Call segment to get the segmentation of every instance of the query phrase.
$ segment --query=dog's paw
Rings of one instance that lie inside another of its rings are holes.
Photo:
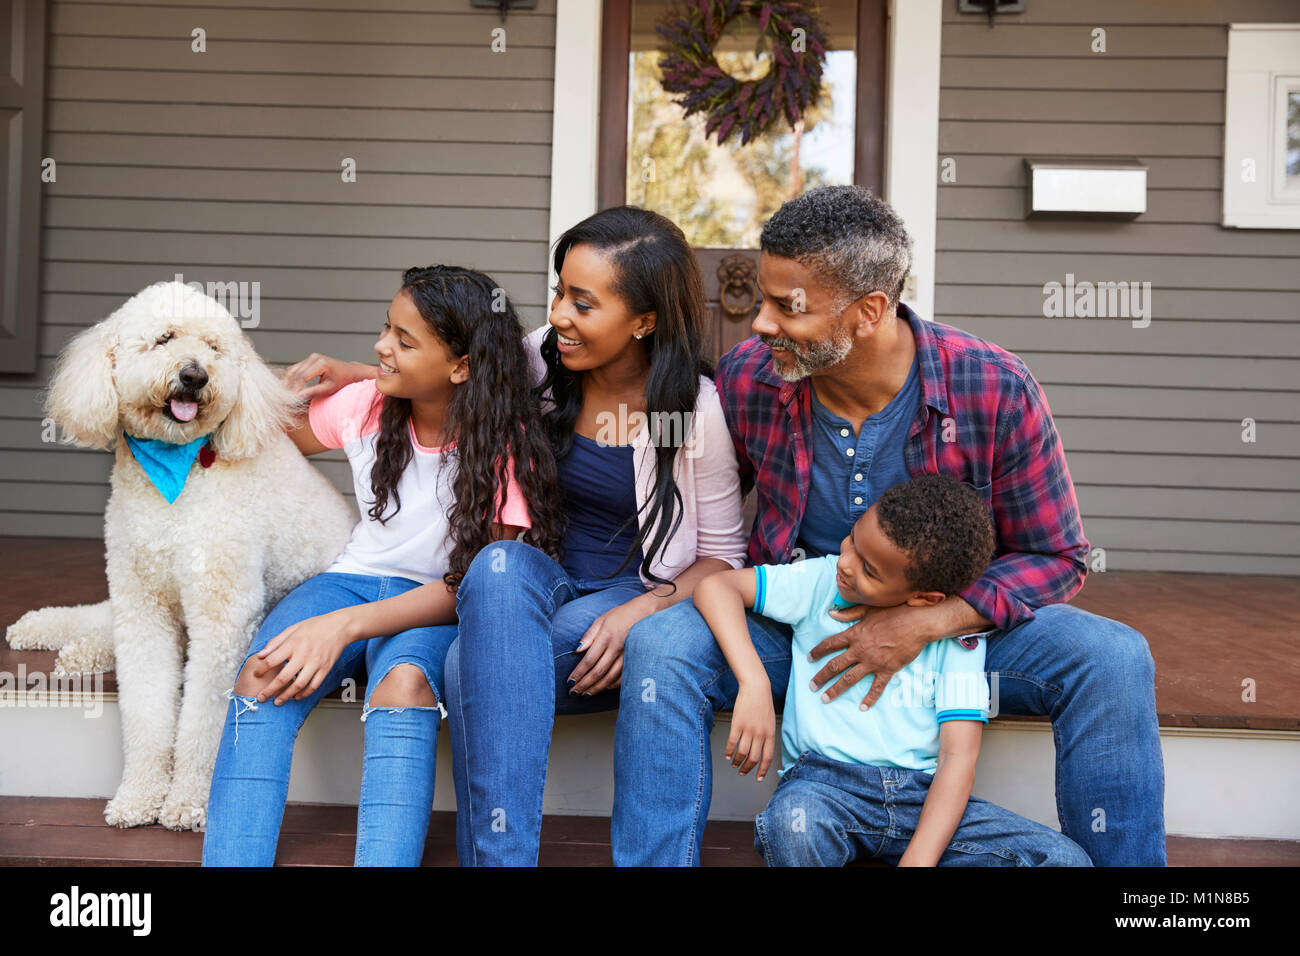
[[[125,828],[149,825],[158,822],[163,799],[160,794],[156,796],[142,790],[130,789],[120,786],[117,794],[105,805],[104,818],[109,825]]]
[[[77,639],[64,646],[56,659],[53,671],[55,676],[65,676],[81,674],[103,673],[114,670],[115,662],[113,648],[109,645],[87,640]]]
[[[10,647],[17,649],[59,649],[64,633],[57,627],[50,612],[59,609],[43,608],[38,610],[28,611],[6,629],[6,639]]]
[[[158,817],[158,822],[169,829],[201,831],[205,828],[206,798],[193,794],[181,794],[174,790],[165,800]]]

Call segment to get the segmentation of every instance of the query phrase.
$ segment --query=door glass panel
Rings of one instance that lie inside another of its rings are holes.
[[[822,27],[828,39],[820,99],[810,107],[795,131],[781,115],[763,135],[743,146],[735,133],[720,147],[715,136],[705,137],[705,113],[689,116],[661,86],[659,66],[665,42],[653,27],[682,8],[668,0],[632,0],[631,15],[626,202],[659,212],[679,224],[692,246],[707,248],[756,249],[762,225],[785,200],[820,185],[853,183],[856,82],[856,0],[828,0],[820,5]],[[729,23],[716,50],[719,67],[741,80],[765,76],[773,59],[766,38],[761,41],[756,18],[740,15]]]

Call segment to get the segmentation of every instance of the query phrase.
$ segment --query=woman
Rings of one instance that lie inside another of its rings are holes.
[[[560,561],[520,541],[497,542],[473,559],[457,594],[458,635],[445,660],[446,697],[458,810],[457,843],[460,865],[536,865],[547,761],[554,715],[603,711],[618,707],[623,645],[630,628],[644,618],[689,596],[697,582],[710,573],[743,565],[745,541],[736,457],[701,344],[705,305],[702,276],[683,234],[670,220],[647,210],[623,206],[600,211],[562,234],[553,253],[557,279],[548,324],[524,338],[545,412],[542,423],[557,458],[562,507],[568,519]],[[341,362],[329,377],[343,381],[350,374]]]

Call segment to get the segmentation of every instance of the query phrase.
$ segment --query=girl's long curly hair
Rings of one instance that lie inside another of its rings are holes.
[[[542,423],[518,317],[503,290],[480,271],[452,266],[435,265],[406,269],[400,290],[408,293],[427,326],[455,356],[468,356],[469,379],[455,388],[444,429],[456,444],[450,452],[457,465],[453,487],[455,502],[448,515],[452,547],[445,582],[450,589],[457,588],[475,554],[493,540],[494,502],[505,497],[508,480],[507,462],[513,460],[516,478],[529,508],[531,525],[519,539],[555,556],[564,532],[555,458]],[[384,524],[393,515],[383,516],[391,497],[396,515],[401,505],[396,483],[414,454],[410,438],[411,400],[384,395],[371,482],[374,503],[367,514]]]
[[[706,303],[703,280],[697,260],[681,230],[667,217],[633,205],[603,209],[567,230],[557,241],[552,262],[558,277],[569,249],[582,244],[598,250],[612,262],[615,273],[611,286],[632,314],[656,312],[656,329],[637,344],[645,348],[651,365],[645,389],[648,423],[678,420],[688,427],[661,429],[655,445],[654,491],[645,506],[650,509],[616,575],[622,572],[640,549],[644,555],[639,569],[645,578],[658,584],[671,583],[649,570],[656,556],[680,525],[683,507],[682,496],[673,476],[673,459],[688,437],[699,390],[699,375],[713,376],[713,367],[703,356],[702,344]],[[564,458],[572,448],[574,427],[582,406],[582,375],[564,367],[557,345],[557,331],[552,327],[540,347],[548,372],[538,389],[539,398],[548,392],[555,405],[543,418],[557,460]],[[652,527],[656,530],[647,543],[647,531]]]

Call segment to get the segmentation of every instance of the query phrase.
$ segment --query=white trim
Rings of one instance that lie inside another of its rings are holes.
[[[1233,24],[1228,25],[1225,103],[1222,226],[1239,228],[1300,229],[1300,189],[1284,190],[1286,110],[1285,96],[1300,84],[1300,24]],[[1244,178],[1253,170],[1253,178]]]
[[[936,257],[937,171],[942,0],[888,0],[886,147],[883,196],[901,215],[913,240],[913,274],[915,290],[903,298],[921,317],[933,318]],[[557,0],[549,240],[552,245],[561,232],[597,210],[598,107],[601,47],[601,0]],[[541,301],[549,301],[549,290],[544,288]]]
[[[913,266],[909,280],[910,294],[904,293],[903,300],[922,318],[933,319],[936,262],[938,133],[939,127],[940,63],[942,28],[942,0],[889,0],[888,4],[884,198],[899,213],[913,241]]]
[[[557,0],[553,100],[548,265],[539,301],[550,302],[549,250],[563,232],[597,210],[597,164],[599,145],[598,117],[601,57],[602,0]]]

